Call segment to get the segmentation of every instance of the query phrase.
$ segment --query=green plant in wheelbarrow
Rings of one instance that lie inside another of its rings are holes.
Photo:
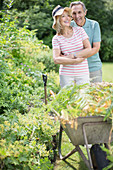
[[[110,137],[109,133],[112,132],[113,108],[113,84],[111,83],[104,82],[102,83],[94,84],[88,85],[88,84],[77,86],[76,84],[73,88],[73,86],[68,86],[62,89],[58,94],[54,96],[54,98],[50,104],[48,105],[49,109],[53,111],[57,116],[60,121],[61,125],[75,147],[76,148],[64,157],[62,157],[61,152],[61,138],[59,138],[60,143],[59,146],[59,154],[61,159],[64,160],[75,152],[78,151],[89,169],[95,169],[95,167],[100,170],[107,166],[109,162],[106,158],[106,152],[102,151],[100,143],[105,144],[106,148],[109,141],[109,137]],[[88,155],[88,160],[87,160],[80,149],[79,145],[84,145],[85,143]],[[93,144],[93,145],[89,152],[88,144]],[[96,160],[96,165],[94,165],[94,162],[92,156],[97,159]],[[62,137],[62,133],[60,129],[60,134]],[[113,136],[112,134],[112,140],[110,141],[113,141]]]
[[[104,116],[106,120],[108,118],[110,118],[111,119],[113,115],[113,83],[110,83],[105,82],[96,84],[88,85],[82,85],[76,86],[78,85],[72,86],[66,86],[65,88],[61,89],[59,93],[56,95],[55,96],[51,103],[48,105],[48,109],[53,110],[59,114],[64,120],[68,120],[76,117],[95,116]]]

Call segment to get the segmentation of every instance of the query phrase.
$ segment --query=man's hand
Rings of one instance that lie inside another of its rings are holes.
[[[78,64],[84,61],[86,59],[84,58],[75,58],[74,60],[74,64]]]
[[[66,55],[62,53],[61,54],[60,56],[63,57],[65,56],[67,58],[74,59],[74,57],[75,59],[74,54],[68,54]]]

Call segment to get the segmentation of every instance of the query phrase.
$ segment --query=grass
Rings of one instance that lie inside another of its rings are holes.
[[[112,78],[113,74],[113,63],[103,63],[102,69],[103,75],[103,81],[112,82],[113,84],[113,76]]]
[[[57,160],[55,165],[54,170],[88,170],[88,169],[85,164],[81,157],[80,157],[79,153],[75,152],[77,153],[75,153],[66,159],[65,161],[59,160],[59,157]],[[112,79],[113,71],[113,63],[103,63],[102,69],[103,75],[103,81],[112,82],[113,84],[113,77]],[[74,147],[69,141],[69,139],[65,133],[66,132],[63,132],[62,143],[62,156],[64,156],[73,149],[74,149]],[[81,147],[81,148],[87,158],[87,155],[86,148],[82,146]]]
[[[54,170],[88,170],[88,169],[85,164],[78,152],[75,153],[66,159],[65,161],[59,160],[59,158],[57,159],[56,164],[54,168]],[[73,144],[71,143],[70,143],[69,139],[65,133],[64,131],[63,134],[61,147],[61,151],[63,157],[64,156],[75,148]],[[80,146],[86,157],[87,157],[86,150],[86,148],[82,146]]]

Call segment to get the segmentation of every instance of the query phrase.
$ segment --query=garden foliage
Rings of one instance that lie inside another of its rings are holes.
[[[36,37],[35,31],[29,31],[26,27],[20,28],[17,27],[18,20],[15,18],[12,22],[9,10],[6,12],[1,14],[2,16],[0,24],[0,89],[0,169],[6,170],[22,169],[26,170],[31,169],[33,170],[38,169],[53,169],[53,164],[51,164],[54,158],[53,142],[53,137],[57,132],[57,122],[54,122],[46,112],[44,101],[44,86],[42,76],[43,73],[47,74],[47,91],[48,99],[50,95],[49,92],[51,89],[57,93],[59,90],[59,83],[58,76],[55,72],[48,68],[50,72],[46,73],[46,66],[37,58],[40,58],[40,53],[45,50],[47,54],[50,53],[49,47],[45,45],[39,40]]]
[[[80,86],[75,85],[74,88],[71,84],[71,86],[67,86],[60,91],[51,102],[49,106],[49,109],[54,110],[59,116],[63,117],[64,120],[68,120],[73,119],[78,117],[93,116],[104,116],[106,120],[108,118],[113,119],[113,83],[110,83],[104,82],[102,83],[94,84],[90,85],[86,84],[87,85],[78,85]]]

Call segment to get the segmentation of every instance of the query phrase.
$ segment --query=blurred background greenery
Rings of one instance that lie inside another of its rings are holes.
[[[24,0],[1,0],[0,3],[0,10],[4,11],[4,10],[8,9],[11,14],[12,18],[13,21],[15,19],[13,18],[18,18],[18,24],[17,22],[18,27],[22,27],[25,26],[30,30],[35,30],[37,36],[39,40],[43,40],[44,44],[48,45],[51,49],[52,45],[51,43],[52,39],[52,38],[55,33],[55,32],[52,28],[53,19],[52,18],[52,11],[55,6],[59,4],[64,7],[69,6],[72,1],[68,1],[62,0],[63,1],[57,0],[28,0],[30,1]],[[100,52],[100,56],[102,61],[105,62],[105,61],[109,62],[113,61],[113,47],[112,49],[113,39],[112,37],[113,33],[113,1],[111,0],[81,0],[85,3],[87,10],[88,8],[87,16],[91,19],[97,20],[99,22],[101,29],[102,36],[102,40]]]

